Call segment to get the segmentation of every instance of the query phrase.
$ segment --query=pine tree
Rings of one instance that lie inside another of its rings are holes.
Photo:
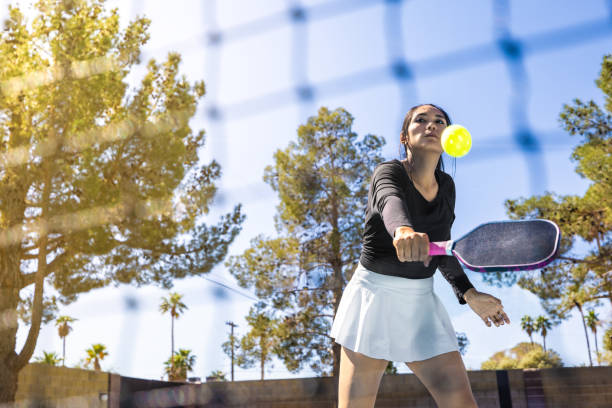
[[[353,117],[345,110],[340,108],[333,111],[323,107],[303,125],[298,128],[297,141],[290,142],[287,148],[275,152],[273,165],[266,167],[264,179],[278,195],[280,201],[275,219],[278,238],[259,236],[253,239],[250,247],[242,255],[231,257],[227,264],[231,272],[242,287],[252,288],[279,320],[278,336],[279,340],[278,356],[289,371],[296,372],[306,365],[319,374],[337,374],[339,368],[340,346],[332,342],[329,331],[345,285],[352,275],[359,258],[364,215],[370,177],[376,164],[382,161],[381,152],[384,139],[368,134],[360,140],[352,129]]]

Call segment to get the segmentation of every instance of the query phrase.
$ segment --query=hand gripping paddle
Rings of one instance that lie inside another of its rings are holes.
[[[553,221],[539,219],[533,220],[505,221],[486,223],[479,226],[459,239],[441,242],[431,242],[429,248],[429,255],[447,255],[454,256],[464,265],[471,270],[479,272],[518,271],[543,268],[557,257],[561,235],[559,228]]]

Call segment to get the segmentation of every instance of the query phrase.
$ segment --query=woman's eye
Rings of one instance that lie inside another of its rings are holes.
[[[417,123],[421,123],[424,122],[424,119],[422,118],[418,118],[415,120]]]
[[[439,124],[443,124],[444,123],[443,120],[439,119],[440,120],[437,120],[438,125]]]

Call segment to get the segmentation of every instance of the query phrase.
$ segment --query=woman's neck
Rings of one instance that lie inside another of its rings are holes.
[[[435,187],[437,183],[435,176],[435,171],[438,163],[439,157],[426,157],[414,156],[406,160],[405,166],[412,181],[423,188],[427,189]]]

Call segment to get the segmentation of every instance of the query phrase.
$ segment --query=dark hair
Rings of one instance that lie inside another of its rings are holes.
[[[430,103],[427,103],[414,106],[408,111],[404,119],[401,131],[401,135],[404,135],[408,141],[408,128],[412,120],[415,110],[423,106],[431,106],[440,111],[443,115],[445,119],[447,126],[451,125],[451,121],[450,117],[445,110],[438,106]],[[441,155],[435,170],[444,171],[444,163]],[[407,158],[408,156],[408,151],[410,148],[408,143],[402,145],[404,149],[402,151]]]

